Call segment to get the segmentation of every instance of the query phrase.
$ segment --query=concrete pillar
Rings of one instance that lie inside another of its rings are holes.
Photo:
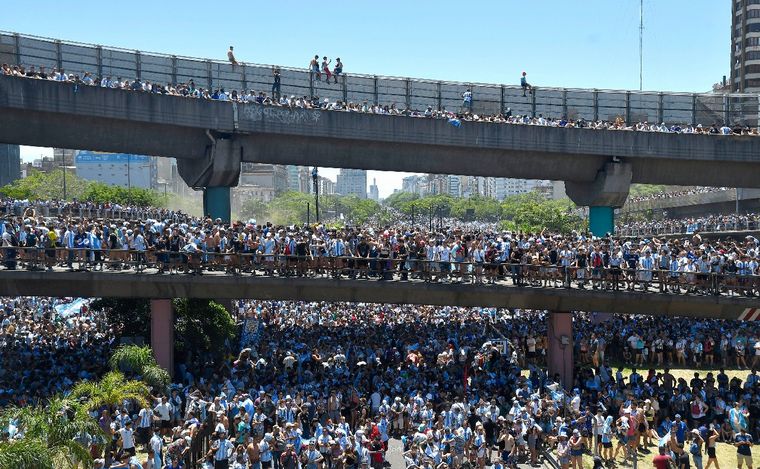
[[[614,233],[614,207],[600,206],[591,206],[589,209],[589,227],[591,232],[594,236],[601,237],[605,236],[608,233]]]
[[[174,368],[174,315],[172,303],[171,299],[155,299],[151,301],[151,347],[156,358],[158,365],[165,369],[173,376]]]
[[[207,187],[203,189],[203,211],[204,215],[210,215],[212,219],[221,218],[223,222],[231,222],[231,194],[230,187],[223,187]]]
[[[549,342],[547,354],[549,376],[551,380],[557,373],[560,377],[560,382],[567,390],[572,389],[573,383],[573,339],[572,316],[571,312],[555,312],[553,311],[548,313],[547,322],[547,326]]]

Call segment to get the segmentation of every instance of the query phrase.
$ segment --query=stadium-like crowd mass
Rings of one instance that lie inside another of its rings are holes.
[[[715,460],[716,445],[758,438],[760,429],[760,329],[751,322],[620,316],[598,323],[590,313],[574,315],[575,382],[565,389],[545,371],[548,343],[545,313],[536,311],[400,305],[258,301],[239,303],[243,318],[255,325],[240,344],[227,344],[229,359],[219,362],[197,353],[178,357],[172,390],[144,409],[130,402],[92,414],[111,439],[88,441],[99,467],[217,467],[222,458],[231,468],[383,468],[391,439],[402,452],[407,468],[513,467],[517,462],[538,463],[549,451],[563,467],[595,456],[606,462],[630,463],[636,449],[640,464],[660,447],[677,458]],[[66,389],[75,380],[101,375],[118,336],[101,314],[79,299],[3,298],[0,405],[24,405]],[[671,367],[697,369],[693,376],[678,375]]]

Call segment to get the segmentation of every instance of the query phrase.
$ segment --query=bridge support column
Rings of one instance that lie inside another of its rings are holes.
[[[614,232],[614,209],[623,206],[628,196],[632,177],[632,167],[630,163],[618,162],[609,162],[599,169],[593,183],[584,182],[566,181],[565,185],[567,194],[578,206],[589,206],[589,226],[591,233],[595,236],[601,237]]]
[[[589,209],[589,229],[594,236],[601,237],[605,236],[608,233],[614,233],[614,207],[606,206],[591,206]]]
[[[174,370],[174,313],[171,299],[154,299],[150,301],[151,309],[151,347],[156,358],[157,363],[173,376]]]
[[[554,380],[555,375],[559,376],[559,381],[565,389],[572,389],[573,383],[573,338],[572,313],[568,312],[556,312],[552,311],[548,313],[547,322],[547,328],[549,341],[547,355],[548,368],[550,380]]]
[[[221,187],[207,187],[203,189],[203,214],[208,215],[214,219],[219,218],[224,222],[231,222],[231,188],[229,187],[219,186]]]

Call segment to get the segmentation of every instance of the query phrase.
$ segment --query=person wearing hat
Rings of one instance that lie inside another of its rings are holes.
[[[570,453],[571,449],[568,437],[566,433],[559,433],[557,438],[558,438],[556,451],[558,463],[560,464],[561,469],[568,469],[570,466],[571,458]]]

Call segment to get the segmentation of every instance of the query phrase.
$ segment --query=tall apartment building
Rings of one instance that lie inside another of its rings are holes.
[[[354,195],[363,199],[367,198],[367,170],[347,169],[341,169],[337,177],[336,192],[341,195]]]
[[[20,149],[19,145],[5,144],[0,144],[0,186],[5,186],[20,178],[21,174],[21,168]]]
[[[760,0],[730,0],[732,8],[730,82],[732,92],[760,92]]]

